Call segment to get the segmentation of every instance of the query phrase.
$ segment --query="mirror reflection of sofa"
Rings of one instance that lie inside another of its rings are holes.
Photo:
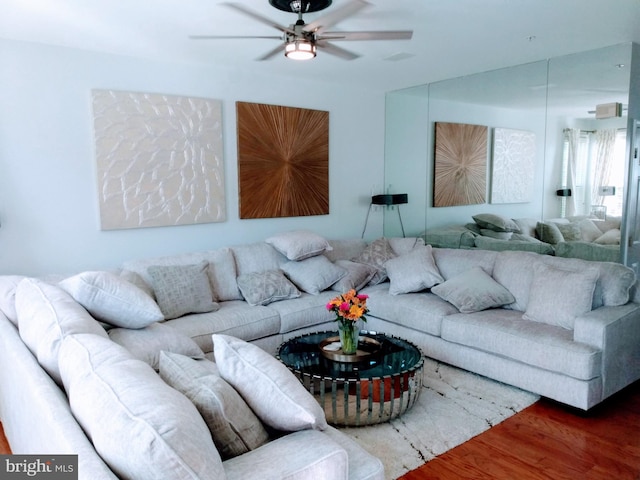
[[[528,251],[543,254],[597,261],[619,262],[619,252],[621,217],[608,217],[603,220],[587,216],[579,216],[549,219],[542,221],[531,218],[510,219],[496,214],[482,213],[472,216],[472,221],[462,225],[451,225],[428,229],[421,235],[427,244],[442,248],[475,248],[498,251],[511,250]]]

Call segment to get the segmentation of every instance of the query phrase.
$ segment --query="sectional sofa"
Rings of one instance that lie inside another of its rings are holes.
[[[311,232],[286,232],[256,243],[171,256],[127,261],[117,272],[84,272],[68,277],[30,278],[0,275],[0,419],[15,453],[78,453],[81,478],[142,478],[140,469],[157,475],[158,465],[178,478],[245,478],[259,470],[264,478],[385,478],[380,461],[323,421],[323,415],[272,356],[281,341],[303,333],[336,328],[325,304],[338,293],[354,288],[369,295],[368,328],[401,336],[419,345],[425,355],[586,410],[640,378],[640,305],[633,271],[620,264],[569,259],[531,253],[434,248],[415,238],[381,238],[369,243],[359,239],[328,240]],[[209,415],[211,391],[218,392],[214,404],[243,404],[239,417],[253,420],[221,428]],[[132,415],[157,428],[153,434],[129,423]],[[111,394],[132,402],[128,410],[108,402]],[[155,443],[165,445],[165,450],[144,448]],[[254,379],[265,376],[269,388]],[[172,432],[168,439],[157,432]]]

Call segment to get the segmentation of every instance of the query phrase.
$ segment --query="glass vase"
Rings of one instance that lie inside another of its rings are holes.
[[[348,355],[355,354],[357,350],[360,328],[358,322],[348,321],[344,322],[340,322],[338,326],[341,347],[342,353]]]

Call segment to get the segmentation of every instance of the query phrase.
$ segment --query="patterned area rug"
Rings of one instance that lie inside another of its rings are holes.
[[[383,424],[358,428],[340,429],[384,462],[387,479],[395,479],[416,468],[439,455],[487,430],[537,401],[539,396],[433,360],[425,358],[423,389],[415,405],[402,417]]]

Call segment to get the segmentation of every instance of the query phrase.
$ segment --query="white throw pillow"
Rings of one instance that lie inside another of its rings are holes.
[[[152,280],[152,284],[157,302],[166,320],[180,317],[190,313],[204,313],[219,310],[219,305],[214,301],[209,278],[207,273],[208,263],[204,261],[197,264],[189,265],[159,265],[148,267],[148,273]]]
[[[208,426],[215,444],[223,459],[231,458],[255,449],[266,443],[269,439],[268,433],[260,421],[242,398],[220,375],[216,364],[206,359],[196,360],[176,353],[161,352],[159,373],[162,379],[171,386],[185,395],[196,407]]]
[[[285,365],[258,347],[231,336],[214,334],[213,339],[215,360],[222,377],[237,390],[262,422],[278,430],[291,432],[306,429],[314,429],[323,430],[327,428],[326,418],[323,410],[315,399]]]
[[[208,428],[194,405],[182,394],[169,386],[145,363],[132,357],[125,349],[107,339],[88,334],[67,336],[60,349],[60,369],[72,412],[99,454],[119,478],[134,478],[138,480],[203,479],[217,480],[226,477],[220,456],[214,445]]]
[[[154,300],[140,288],[110,272],[98,271],[89,271],[71,277],[59,282],[59,286],[72,296],[76,301],[86,308],[94,318],[118,327],[135,328],[141,328],[164,319],[162,312]]]
[[[284,264],[281,268],[287,277],[301,290],[311,294],[316,295],[328,288],[347,274],[346,270],[332,263],[323,254],[299,261],[291,261]]]
[[[337,260],[334,264],[346,270],[347,274],[330,287],[333,291],[346,292],[352,289],[359,290],[365,287],[377,272],[376,268],[372,266],[347,260]]]
[[[431,245],[417,247],[409,253],[401,256],[390,259],[384,265],[390,281],[389,294],[394,295],[403,294],[422,291],[444,281],[436,265],[433,257]]]
[[[141,329],[137,329],[115,328],[108,331],[109,338],[116,343],[124,347],[137,358],[148,364],[157,371],[159,368],[159,356],[162,351],[172,352],[188,356],[194,358],[204,358],[204,353],[201,348],[197,345],[193,339],[167,325],[159,323],[155,323]]]
[[[333,250],[327,240],[318,234],[305,230],[287,232],[272,236],[266,239],[265,242],[271,245],[290,260],[293,261],[301,260],[315,256],[327,251]]]
[[[365,247],[361,254],[352,261],[372,266],[372,267],[376,268],[376,272],[370,281],[368,285],[375,285],[384,282],[388,277],[384,266],[387,261],[397,256],[394,252],[387,238],[382,237],[375,240]]]
[[[476,266],[467,271],[457,275],[442,283],[433,287],[431,292],[446,301],[454,305],[461,313],[471,313],[497,307],[515,302],[514,296],[503,286],[497,282],[479,266]]]
[[[592,308],[593,295],[599,274],[598,270],[594,268],[588,268],[578,271],[567,270],[540,263],[534,266],[533,278],[530,289],[528,304],[523,317],[525,319],[562,327],[568,329],[573,329],[576,317],[589,312]]]

